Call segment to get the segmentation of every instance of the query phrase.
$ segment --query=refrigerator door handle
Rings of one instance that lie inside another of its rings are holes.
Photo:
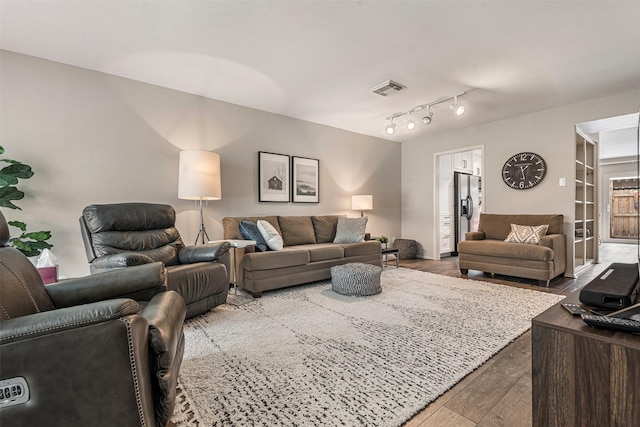
[[[468,218],[468,198],[464,198],[466,199],[460,199],[460,216],[463,217]]]
[[[468,210],[467,208],[467,219],[471,220],[471,219],[473,215],[473,200],[471,196],[469,194],[467,197]]]

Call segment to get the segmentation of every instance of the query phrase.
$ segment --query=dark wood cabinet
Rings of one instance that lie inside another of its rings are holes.
[[[577,316],[573,316],[558,303],[532,320],[532,363],[533,427],[574,426],[640,426],[640,336],[623,332],[617,332],[589,327]],[[578,292],[569,296],[562,302],[578,302]]]

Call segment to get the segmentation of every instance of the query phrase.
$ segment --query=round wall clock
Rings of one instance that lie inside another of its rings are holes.
[[[546,164],[543,158],[537,154],[529,152],[522,152],[510,157],[505,163],[502,169],[502,177],[505,184],[512,188],[520,190],[528,189],[534,187],[542,181],[546,173]]]

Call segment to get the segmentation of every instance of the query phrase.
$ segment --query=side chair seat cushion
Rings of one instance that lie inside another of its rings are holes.
[[[536,245],[528,244],[507,243],[502,241],[486,240],[481,241],[467,240],[458,243],[458,251],[462,253],[471,255],[488,256],[511,259],[518,259],[538,261],[552,261],[554,258],[554,251],[548,247]]]

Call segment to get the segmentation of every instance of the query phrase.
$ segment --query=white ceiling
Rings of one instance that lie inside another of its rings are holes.
[[[0,48],[90,69],[360,133],[401,142],[440,132],[606,95],[640,88],[640,1],[370,1],[118,1],[0,0]],[[402,128],[403,119],[397,119],[398,131],[390,138],[384,132],[387,116],[463,91],[468,113],[455,119],[444,103],[435,107],[432,125],[426,126],[420,122],[412,132]],[[407,90],[383,98],[368,90],[389,78],[407,86]]]

